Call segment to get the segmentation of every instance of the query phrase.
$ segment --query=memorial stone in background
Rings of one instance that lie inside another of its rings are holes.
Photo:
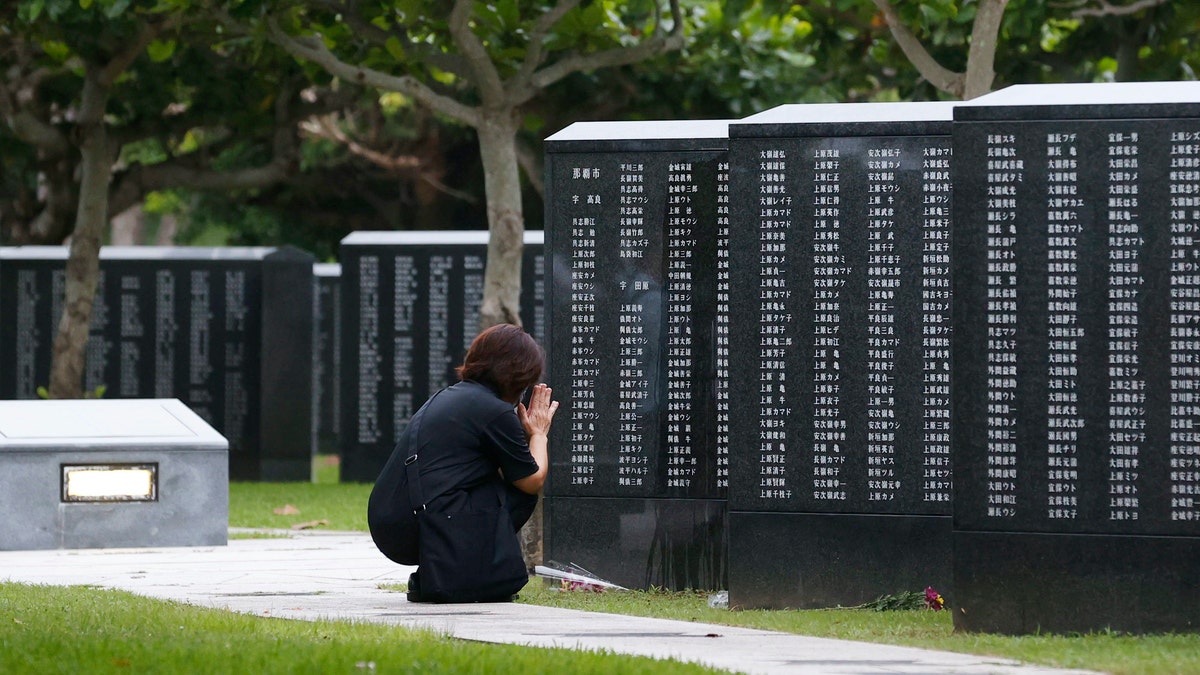
[[[341,243],[343,331],[342,335],[341,444],[341,481],[374,483],[409,418],[434,392],[457,381],[455,371],[478,330],[488,238],[488,231],[362,231],[349,234]],[[521,313],[523,326],[541,345],[545,334],[542,232],[526,231],[522,273]]]
[[[1117,630],[1148,631],[1195,630],[1200,623],[1200,343],[1200,83],[1016,86],[975,100],[955,112],[955,410],[954,597],[956,626],[967,629],[1008,632]]]
[[[550,361],[556,398],[563,403],[551,431],[551,466],[546,493],[545,559],[579,565],[616,583],[630,587],[725,588],[726,578],[725,496],[728,484],[730,402],[728,361],[730,288],[727,121],[593,122],[575,124],[546,139],[547,210],[546,225],[550,256]]]
[[[340,423],[342,314],[341,309],[341,265],[336,263],[318,263],[313,266],[314,286],[313,304],[314,328],[313,369],[313,452],[317,454],[334,455],[339,453]]]
[[[293,248],[110,247],[101,248],[99,279],[88,341],[83,387],[89,393],[103,387],[104,398],[178,398],[228,439],[231,480],[293,481],[311,478],[312,255]],[[0,354],[0,399],[38,398],[38,388],[48,386],[53,343],[65,294],[66,247],[29,246],[0,249]]]
[[[949,587],[952,473],[950,459],[951,103],[788,104],[730,125],[731,192],[735,194],[731,240],[733,331],[730,366],[742,413],[733,418],[729,505],[731,602],[746,607],[854,606],[891,592]]]

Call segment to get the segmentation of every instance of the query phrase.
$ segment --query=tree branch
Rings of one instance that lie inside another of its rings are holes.
[[[1127,16],[1151,8],[1167,4],[1169,0],[1136,0],[1130,5],[1116,5],[1108,0],[1075,0],[1070,2],[1052,3],[1054,5],[1071,11],[1071,16],[1075,18],[1114,16]]]
[[[545,194],[543,167],[540,157],[529,145],[518,138],[516,143],[517,159],[520,166],[525,173],[528,180],[538,195],[544,198]]]
[[[295,171],[296,165],[289,158],[276,158],[264,165],[232,170],[216,170],[198,165],[193,161],[181,159],[150,165],[135,164],[125,171],[114,174],[114,187],[109,202],[109,213],[116,214],[142,201],[149,192],[173,188],[183,188],[201,191],[226,191],[269,187],[288,179]]]
[[[662,24],[660,16],[655,36],[632,47],[617,48],[586,54],[572,54],[536,72],[524,82],[518,82],[508,90],[510,104],[517,105],[525,102],[550,85],[573,73],[635,63],[657,54],[682,48],[684,42],[682,13],[678,0],[670,0],[673,24],[670,30],[665,33],[661,32]]]
[[[961,99],[965,88],[965,74],[952,71],[939,64],[925,48],[920,41],[903,23],[889,0],[872,0],[883,15],[892,35],[901,49],[922,76],[940,90],[944,91]]]
[[[503,100],[505,87],[497,69],[479,38],[470,28],[470,16],[473,0],[456,0],[450,15],[448,25],[452,39],[465,56],[467,65],[472,74],[472,81],[478,89],[483,102],[494,104]]]
[[[540,16],[529,36],[525,59],[517,77],[517,81],[526,81],[530,79],[537,68],[541,66],[545,57],[544,46],[545,37],[551,28],[569,12],[579,5],[579,0],[563,0]]]
[[[122,50],[113,56],[100,70],[97,74],[97,84],[106,89],[110,88],[115,81],[162,31],[174,25],[174,18],[158,22],[145,22],[141,24],[137,37]]]
[[[472,204],[476,201],[474,196],[446,185],[424,169],[425,163],[418,156],[409,154],[392,155],[370,148],[351,137],[336,125],[336,119],[332,114],[312,118],[301,124],[301,129],[311,136],[334,141],[346,147],[348,151],[395,175],[413,176],[426,182],[441,192]]]
[[[472,126],[479,126],[481,118],[478,110],[464,105],[447,96],[438,93],[411,76],[393,76],[371,69],[349,64],[341,60],[329,50],[318,37],[294,37],[285,33],[273,18],[267,18],[268,38],[296,58],[311,61],[326,69],[331,74],[356,84],[376,87],[383,90],[403,93],[436,112],[443,114]]]
[[[363,158],[392,173],[405,173],[418,169],[421,165],[421,160],[413,155],[391,155],[369,148],[352,138],[336,125],[336,118],[333,114],[310,118],[300,125],[301,130],[310,136],[334,141],[344,146],[353,154]]]
[[[295,83],[284,83],[275,101],[274,108],[275,125],[272,140],[272,159],[263,165],[241,169],[216,171],[205,165],[195,155],[171,161],[150,165],[136,165],[120,175],[110,198],[109,213],[115,214],[142,200],[149,191],[178,187],[198,190],[229,190],[267,187],[283,181],[298,171],[298,139],[295,132],[295,122],[291,115]]]
[[[5,80],[0,80],[0,116],[17,139],[35,147],[47,156],[60,157],[69,153],[71,147],[68,137],[59,129],[28,110],[23,104],[27,102],[32,103],[33,94],[40,82],[51,73],[46,69],[38,69],[19,82],[21,93],[10,88]]]
[[[29,111],[20,110],[10,115],[5,113],[8,127],[19,140],[35,147],[47,157],[64,157],[71,151],[71,145],[67,136],[58,128],[39,119]]]

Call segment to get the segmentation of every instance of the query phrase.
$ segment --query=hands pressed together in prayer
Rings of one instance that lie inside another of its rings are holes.
[[[528,406],[518,401],[517,412],[520,421],[526,432],[528,438],[532,439],[536,435],[547,436],[551,426],[553,418],[559,406],[559,402],[552,400],[552,389],[543,382],[533,387]]]

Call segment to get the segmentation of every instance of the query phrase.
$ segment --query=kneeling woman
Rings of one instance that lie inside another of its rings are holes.
[[[412,416],[374,487],[368,504],[368,524],[378,550],[397,563],[420,566],[409,580],[408,600],[420,602],[453,602],[508,601],[529,580],[516,535],[532,514],[548,471],[547,436],[558,405],[546,384],[540,384],[545,355],[533,338],[516,326],[504,324],[487,329],[474,339],[457,373],[461,381],[435,394]],[[533,387],[528,406],[519,402],[527,388]]]

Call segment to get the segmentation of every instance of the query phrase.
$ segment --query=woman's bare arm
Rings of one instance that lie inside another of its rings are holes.
[[[517,404],[517,413],[520,421],[526,432],[530,452],[538,466],[538,471],[529,476],[513,481],[513,485],[522,491],[531,494],[537,494],[542,487],[548,473],[548,435],[554,415],[560,403],[552,400],[552,389],[543,383],[536,385],[533,389],[528,407],[521,403]]]

